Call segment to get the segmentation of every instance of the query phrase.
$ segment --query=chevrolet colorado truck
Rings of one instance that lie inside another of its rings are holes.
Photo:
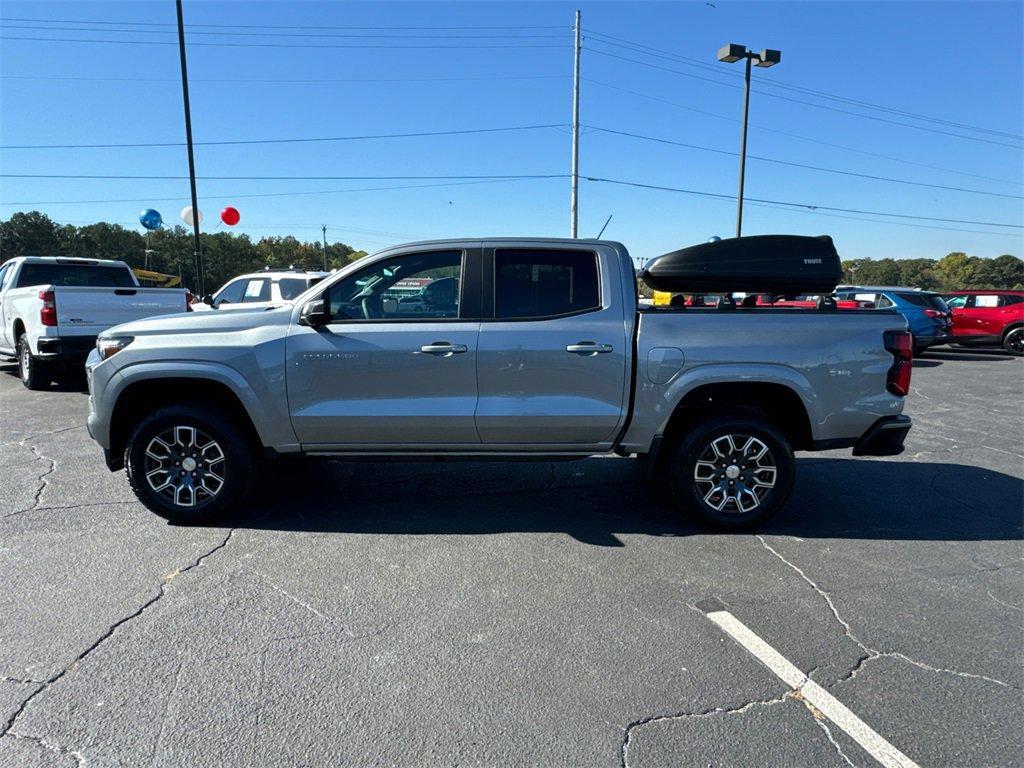
[[[124,469],[136,496],[155,513],[180,522],[206,522],[240,505],[262,460],[285,454],[408,460],[565,459],[601,454],[642,457],[678,507],[726,528],[753,525],[784,505],[795,478],[794,451],[852,448],[855,455],[892,455],[900,452],[911,421],[901,413],[911,371],[911,343],[904,318],[890,310],[843,310],[827,302],[819,308],[738,307],[727,298],[714,307],[638,307],[635,267],[624,245],[606,240],[476,239],[423,242],[391,248],[353,263],[283,306],[261,312],[205,313],[136,321],[103,332],[87,362],[90,396],[89,433],[103,447],[110,470]],[[426,306],[410,311],[383,298],[397,281],[423,278],[439,285]],[[795,285],[793,291],[828,294],[842,275],[830,239],[764,236],[832,253],[836,273],[829,286]],[[649,284],[671,283],[657,259],[643,273]],[[694,247],[714,262],[731,241]],[[767,273],[749,289],[781,292]],[[765,250],[756,237],[737,240],[754,253]],[[694,291],[714,290],[714,281],[696,279]],[[810,257],[800,266],[823,264],[821,257]]]
[[[135,319],[187,311],[187,293],[184,289],[142,288],[129,266],[121,261],[54,257],[16,257],[0,265],[0,354],[17,357],[22,383],[31,390],[45,387],[62,366],[83,363],[103,330]]]

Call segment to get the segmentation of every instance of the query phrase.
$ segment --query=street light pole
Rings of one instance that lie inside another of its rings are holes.
[[[732,63],[741,59],[745,59],[745,72],[744,95],[738,187],[736,237],[740,237],[742,230],[742,220],[745,177],[745,164],[747,140],[751,72],[752,65],[756,62],[756,66],[765,68],[773,66],[781,61],[781,51],[766,49],[759,52],[748,51],[745,46],[734,44],[728,44],[719,49],[717,59],[727,63]]]
[[[185,121],[188,160],[189,168],[192,213],[194,241],[194,252],[196,275],[196,294],[201,297],[205,295],[202,257],[199,224],[199,213],[197,199],[195,170],[187,73],[182,0],[176,0],[177,21]]]
[[[741,237],[745,174],[745,164],[748,124],[749,102],[750,83],[752,63],[751,58],[747,56],[745,67],[744,99],[742,125],[741,149],[739,163],[739,173],[737,207],[736,236]]]

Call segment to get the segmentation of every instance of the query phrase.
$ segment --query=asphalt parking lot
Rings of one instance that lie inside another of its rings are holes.
[[[1024,596],[1022,524],[1024,513],[1024,361],[995,352],[939,351],[917,361],[907,410],[916,422],[903,456],[853,460],[848,451],[801,455],[796,489],[787,509],[757,534],[709,534],[655,504],[633,460],[605,458],[554,464],[280,464],[269,471],[251,509],[230,528],[174,528],[135,502],[122,473],[110,474],[83,427],[87,396],[73,387],[43,393],[24,390],[8,364],[0,374],[0,766],[325,766],[329,765],[868,766],[881,764],[816,704],[807,686],[795,692],[708,616],[709,605],[726,610],[891,745],[919,766],[1012,766],[1024,761]]]

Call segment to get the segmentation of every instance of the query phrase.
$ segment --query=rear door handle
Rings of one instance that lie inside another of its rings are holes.
[[[581,341],[576,344],[566,345],[566,351],[570,353],[586,356],[590,356],[598,354],[609,353],[613,351],[612,345],[604,344],[600,344],[590,341]]]
[[[423,353],[441,356],[448,356],[454,354],[461,354],[468,351],[468,346],[461,344],[453,344],[443,341],[439,341],[431,344],[421,346],[420,351]]]

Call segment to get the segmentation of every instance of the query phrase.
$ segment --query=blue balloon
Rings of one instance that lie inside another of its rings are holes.
[[[714,243],[719,242],[723,239],[722,238],[718,236],[711,236],[708,241],[710,243]]]
[[[142,226],[148,230],[154,230],[159,229],[162,225],[162,217],[160,213],[153,209],[144,209],[139,216],[139,220]]]

